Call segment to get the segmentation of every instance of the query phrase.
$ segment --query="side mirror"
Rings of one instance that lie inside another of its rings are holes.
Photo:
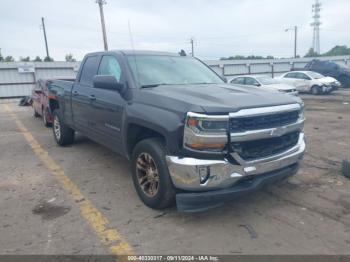
[[[121,91],[124,87],[124,85],[118,82],[116,78],[114,76],[110,75],[95,75],[93,79],[93,86],[96,88],[111,90]]]
[[[254,86],[260,87],[262,85],[259,83],[255,83]]]
[[[226,77],[225,76],[221,76],[222,80],[226,83],[228,83],[228,81]]]

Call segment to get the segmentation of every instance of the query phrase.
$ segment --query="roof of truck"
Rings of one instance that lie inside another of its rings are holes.
[[[88,55],[100,54],[111,53],[118,53],[124,55],[155,55],[174,56],[181,56],[177,53],[169,52],[158,51],[146,50],[110,50],[108,51],[102,51],[89,53]]]

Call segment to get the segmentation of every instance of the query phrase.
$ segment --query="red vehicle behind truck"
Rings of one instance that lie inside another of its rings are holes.
[[[72,81],[75,79],[73,78],[67,77],[64,77],[60,78],[55,78],[39,79],[35,87],[32,91],[32,101],[33,101],[32,105],[34,112],[34,116],[37,117],[42,117],[43,122],[46,127],[50,127],[52,124],[53,120],[52,113],[49,106],[49,98],[50,100],[49,94],[50,84],[51,84],[53,80],[61,80]]]

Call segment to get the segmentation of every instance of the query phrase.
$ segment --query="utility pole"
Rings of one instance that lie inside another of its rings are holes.
[[[49,53],[48,44],[47,39],[45,26],[44,17],[41,18],[42,22],[42,27],[44,35],[45,44],[46,50],[46,57],[49,59],[50,58]]]
[[[99,7],[101,23],[103,36],[104,48],[105,51],[109,50],[108,49],[107,38],[105,24],[104,13],[103,9],[103,5],[107,3],[106,2],[105,0],[96,0],[96,3],[98,3]]]
[[[297,56],[297,41],[298,27],[296,26],[293,27],[295,28],[291,28],[285,29],[285,33],[286,32],[293,30],[294,32],[294,58],[298,57]]]
[[[193,58],[194,56],[194,39],[192,38],[190,39],[191,47],[191,54]]]
[[[296,25],[294,28],[295,35],[294,50],[294,56],[296,59],[297,55],[297,38],[298,28]]]
[[[320,13],[322,4],[318,1],[320,0],[315,0],[315,4],[312,5],[312,13],[314,14],[313,17],[314,21],[310,24],[313,28],[313,42],[312,47],[314,51],[318,54],[320,54],[320,25],[322,24],[320,21]]]

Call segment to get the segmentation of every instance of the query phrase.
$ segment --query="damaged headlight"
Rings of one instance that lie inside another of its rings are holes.
[[[225,147],[227,143],[228,139],[227,133],[229,116],[227,115],[207,115],[188,112],[185,121],[184,136],[183,143],[184,147],[191,150],[200,151],[204,151],[217,152],[222,151]]]

